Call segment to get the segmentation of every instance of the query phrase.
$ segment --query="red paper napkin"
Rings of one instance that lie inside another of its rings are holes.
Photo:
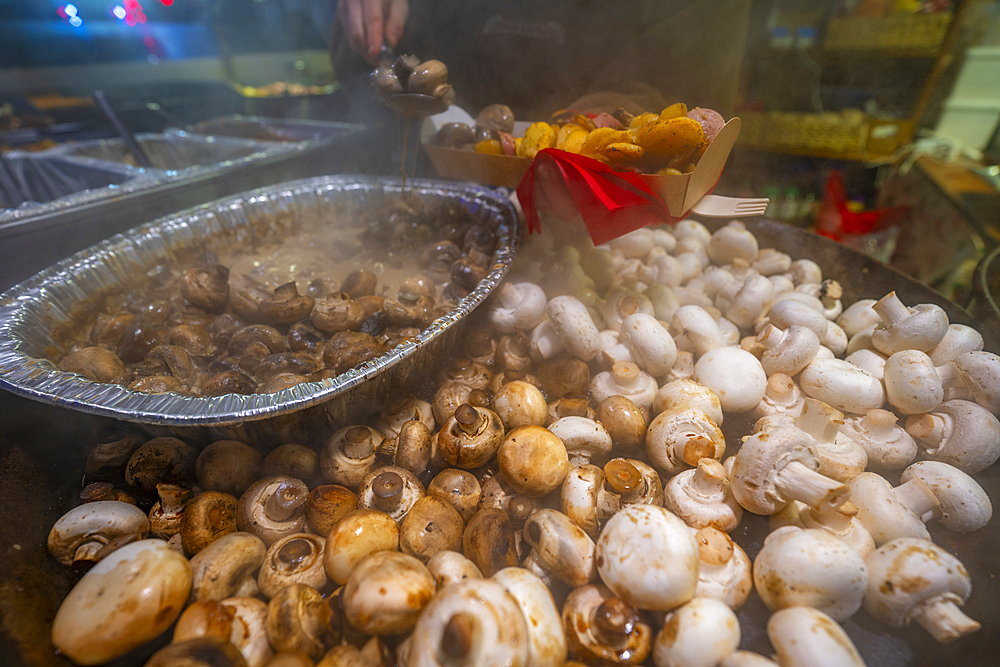
[[[562,220],[568,221],[580,214],[596,246],[650,224],[674,223],[687,216],[673,217],[663,201],[638,174],[616,171],[594,159],[557,149],[548,148],[539,151],[517,188],[517,194],[527,222],[529,233],[540,232],[540,222],[536,206],[549,210]]]

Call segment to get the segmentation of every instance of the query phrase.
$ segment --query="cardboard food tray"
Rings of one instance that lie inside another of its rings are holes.
[[[736,116],[728,121],[709,146],[693,172],[681,175],[642,175],[643,180],[664,200],[672,216],[678,217],[687,211],[715,186],[739,134],[742,121]],[[532,159],[512,156],[479,154],[472,151],[440,147],[424,142],[424,147],[438,174],[444,178],[473,181],[483,184],[515,188],[531,165]]]

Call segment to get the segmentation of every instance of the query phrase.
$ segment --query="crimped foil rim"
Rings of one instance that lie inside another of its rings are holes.
[[[419,194],[463,200],[472,210],[483,208],[498,225],[499,245],[490,273],[451,312],[432,323],[419,336],[372,360],[334,378],[296,385],[271,394],[227,395],[216,397],[189,397],[172,394],[142,394],[117,385],[96,383],[76,374],[60,371],[51,361],[31,356],[25,334],[53,319],[43,313],[56,294],[75,290],[85,296],[87,284],[102,267],[102,256],[134,266],[144,266],[141,261],[143,239],[152,235],[164,236],[199,219],[233,207],[248,206],[274,198],[322,192],[380,191],[390,193],[403,191],[400,179],[360,176],[322,176],[266,187],[197,206],[117,235],[61,261],[0,295],[0,387],[31,399],[92,414],[134,422],[172,426],[218,426],[270,418],[322,403],[381,373],[437,338],[481,303],[506,275],[517,247],[516,212],[502,191],[468,183],[409,179],[406,190]]]

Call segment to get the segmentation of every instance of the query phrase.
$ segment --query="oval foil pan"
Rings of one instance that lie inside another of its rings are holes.
[[[66,408],[127,421],[169,427],[168,432],[191,435],[189,427],[218,427],[205,435],[239,438],[252,442],[271,437],[307,440],[340,425],[364,419],[381,409],[393,392],[410,391],[423,382],[458,339],[466,316],[486,298],[506,274],[517,248],[516,213],[504,192],[468,183],[408,180],[406,192],[421,199],[447,199],[468,209],[474,219],[494,228],[499,243],[490,272],[451,312],[432,323],[417,337],[394,348],[390,352],[329,380],[301,384],[272,394],[234,395],[201,398],[169,394],[143,394],[117,385],[98,383],[58,369],[44,353],[59,346],[51,333],[57,325],[71,320],[72,309],[92,295],[143,279],[148,270],[180,251],[197,247],[216,235],[250,234],[250,226],[291,215],[313,218],[335,210],[339,218],[398,198],[403,189],[400,180],[361,176],[325,176],[272,186],[196,207],[130,230],[76,254],[0,295],[0,387],[27,397]]]

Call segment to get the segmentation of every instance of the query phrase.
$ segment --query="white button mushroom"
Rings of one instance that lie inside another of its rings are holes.
[[[694,380],[712,389],[718,395],[724,412],[740,413],[756,407],[764,395],[767,387],[767,378],[759,360],[748,352],[736,347],[723,347],[707,352],[695,364]]]
[[[880,380],[884,379],[884,369],[887,357],[872,349],[863,348],[855,351],[849,354],[845,357],[846,361],[862,369]]]
[[[401,634],[412,629],[425,606],[430,602],[436,589],[436,583],[426,566],[416,558],[402,553],[385,551],[375,553],[360,562],[351,573],[343,590],[343,608],[348,622],[355,628],[367,634],[388,635]]]
[[[625,318],[621,324],[621,340],[631,351],[636,363],[652,375],[658,377],[666,374],[675,363],[677,350],[674,340],[664,326],[652,315],[637,313]]]
[[[930,539],[922,518],[936,511],[939,504],[930,489],[916,478],[894,489],[888,481],[875,473],[865,472],[850,480],[851,500],[858,508],[858,518],[870,532],[877,546],[900,537],[915,537]]]
[[[567,658],[567,641],[562,625],[562,618],[550,591],[542,580],[527,570],[520,568],[506,568],[493,575],[493,580],[501,584],[515,600],[525,620],[529,641],[529,664],[533,667],[561,667]]]
[[[400,662],[411,667],[440,667],[444,665],[476,667],[528,667],[530,650],[528,632],[525,619],[515,599],[497,582],[490,580],[472,580],[456,583],[444,589],[429,602],[417,621],[412,634],[400,648]]]
[[[708,311],[698,305],[682,305],[675,311],[671,320],[670,331],[675,338],[677,349],[693,353],[696,357],[700,357],[709,351],[724,346],[722,335],[717,322]]]
[[[769,277],[782,274],[790,269],[792,261],[790,256],[773,248],[763,248],[759,250],[757,259],[752,264],[752,268],[759,273]]]
[[[645,441],[646,451],[653,465],[671,475],[698,464],[699,459],[707,458],[719,460],[725,454],[726,444],[722,431],[709,417],[705,412],[696,408],[686,408],[662,412],[653,419],[648,427]]]
[[[987,468],[1000,458],[1000,422],[988,409],[969,401],[955,399],[944,402],[931,413],[920,415],[911,415],[906,421],[906,431],[917,440],[927,458],[951,464],[970,474],[974,474]]]
[[[793,500],[799,500],[817,509],[825,505],[838,507],[846,501],[849,494],[848,486],[815,472],[819,466],[813,438],[797,428],[779,425],[754,434],[746,438],[734,458],[730,479],[734,496],[745,509],[756,514],[769,515],[776,513]]]
[[[221,600],[232,597],[248,578],[252,580],[255,574],[264,561],[267,548],[261,539],[250,533],[239,531],[222,536],[193,556],[190,561],[192,574],[191,601]]]
[[[191,569],[186,559],[168,546],[166,540],[150,539],[130,543],[116,550],[93,567],[74,587],[63,601],[52,623],[52,642],[57,649],[80,665],[94,665],[104,663],[121,656],[153,639],[170,627],[180,614],[188,598],[191,584]]]
[[[768,312],[768,318],[771,323],[782,329],[787,329],[794,325],[802,326],[809,329],[816,335],[818,340],[823,340],[826,336],[830,323],[823,314],[821,309],[813,307],[796,298],[785,297],[775,302]]]
[[[947,315],[941,307],[934,304],[921,304],[908,308],[900,300],[893,291],[871,306],[882,320],[883,328],[877,329],[872,335],[872,342],[875,348],[884,354],[890,355],[905,349],[914,349],[922,351],[929,351],[939,344],[947,332],[949,324]]]
[[[824,507],[822,511],[813,509],[798,501],[793,501],[780,512],[770,517],[769,524],[772,531],[786,525],[793,525],[801,528],[822,529],[846,543],[864,558],[876,549],[874,540],[864,524],[857,518],[858,510],[857,506],[849,501],[837,508]]]
[[[953,360],[960,355],[969,352],[979,351],[983,349],[984,342],[981,334],[973,328],[966,325],[951,323],[943,339],[928,353],[932,360],[934,366],[941,366]]]
[[[713,263],[717,265],[730,264],[734,259],[739,258],[751,263],[757,259],[758,253],[758,241],[742,222],[734,220],[714,232],[707,244],[707,252]]]
[[[653,648],[653,656],[655,667],[713,667],[738,649],[741,637],[739,621],[730,607],[714,599],[697,597],[667,614],[663,627],[657,635]]]
[[[851,338],[864,329],[877,325],[881,322],[881,317],[872,307],[877,301],[873,299],[861,299],[848,306],[844,311],[835,321],[845,332]]]
[[[768,619],[767,630],[770,641],[775,650],[778,663],[783,667],[865,667],[865,663],[848,635],[831,617],[819,610],[807,607],[791,607],[780,610]]]
[[[897,424],[898,418],[893,412],[877,408],[868,411],[865,415],[848,417],[840,428],[841,432],[851,438],[867,451],[869,463],[876,467],[888,470],[898,470],[912,462],[916,457],[918,450],[916,442],[902,427]]]
[[[839,431],[844,415],[830,406],[814,399],[809,398],[804,400],[803,409],[795,420],[795,426],[815,439],[815,450],[819,464],[818,473],[844,483],[866,469],[868,462],[867,452],[858,444]]]
[[[73,565],[79,569],[85,569],[97,562],[107,553],[105,546],[124,537],[134,536],[139,539],[145,538],[151,526],[145,513],[134,505],[125,502],[111,500],[84,503],[68,511],[51,528],[47,540],[48,551],[56,560],[65,565]]]
[[[998,355],[983,351],[973,351],[958,355],[951,362],[959,372],[964,383],[969,389],[976,403],[990,411],[995,415],[1000,414],[1000,359]]]
[[[794,417],[800,413],[804,404],[804,397],[799,387],[791,377],[783,373],[778,372],[769,376],[765,393],[758,405],[753,409],[752,416],[758,420],[767,415],[782,414]]]
[[[622,342],[621,336],[619,332],[608,329],[601,332],[599,336],[599,359],[605,369],[612,367],[614,363],[621,361],[635,362],[636,361],[630,348]]]
[[[605,521],[621,507],[621,496],[605,487],[605,472],[595,465],[586,464],[574,468],[567,473],[560,492],[560,510],[592,538],[596,538]]]
[[[931,359],[926,353],[911,348],[891,354],[884,365],[884,381],[887,400],[895,409],[904,414],[916,414],[930,412],[943,402],[944,392],[941,379]]]
[[[751,561],[744,550],[725,533],[713,527],[705,527],[696,531],[695,536],[699,550],[699,576],[695,596],[715,599],[736,610],[746,601],[753,586]]]
[[[542,509],[530,516],[524,524],[523,533],[524,538],[531,546],[539,563],[556,578],[574,587],[582,586],[596,579],[595,558],[595,544],[587,534],[567,516],[555,510],[549,509]]]
[[[654,415],[666,411],[693,407],[701,410],[717,425],[722,425],[724,415],[719,398],[710,388],[688,379],[681,379],[667,382],[659,388],[650,407],[651,411]]]
[[[547,302],[546,295],[540,286],[527,282],[511,282],[507,281],[497,290],[496,299],[489,313],[489,320],[500,333],[511,333],[516,330],[529,331],[539,324],[545,315],[545,309]]]
[[[992,515],[992,507],[989,497],[983,488],[970,476],[958,469],[945,463],[933,461],[923,461],[912,464],[904,470],[900,477],[901,484],[905,484],[913,479],[918,479],[930,489],[939,504],[932,512],[931,520],[941,523],[946,529],[964,533],[976,531],[986,526]]]
[[[865,608],[871,615],[893,627],[901,627],[914,620],[940,642],[948,642],[976,631],[981,627],[979,623],[965,615],[959,608],[967,599],[971,591],[971,581],[967,571],[959,560],[943,549],[927,540],[911,538],[900,538],[883,545],[866,559],[869,570],[868,590],[864,603]]]
[[[867,570],[862,556],[844,542],[824,530],[802,529],[795,526],[785,526],[769,534],[753,563],[753,574],[755,589],[769,609],[776,610],[799,605],[812,607],[820,610],[839,621],[846,620],[861,608],[868,581]]]
[[[682,472],[670,478],[664,486],[664,507],[678,515],[689,525],[695,528],[710,526],[727,532],[733,530],[739,524],[744,509],[736,502],[729,485],[724,468],[720,462],[712,458],[703,458],[697,462],[697,467]]]
[[[773,284],[765,277],[758,274],[749,277],[745,280],[740,288],[733,296],[730,304],[723,311],[727,319],[741,327],[750,327],[767,313],[773,304],[775,298]]]
[[[569,458],[570,465],[575,467],[588,463],[593,459],[603,460],[611,453],[613,444],[611,436],[603,424],[592,419],[578,416],[567,416],[559,419],[549,425],[548,429],[558,437],[564,444]]]
[[[846,361],[838,359],[815,359],[799,375],[800,388],[808,395],[847,413],[860,414],[883,405],[885,398],[882,382],[862,369]]]
[[[681,519],[663,508],[647,505],[634,505],[622,509],[607,522],[597,542],[597,567],[602,580],[618,596],[642,609],[668,611],[692,598],[697,585],[699,564],[697,544],[691,531]]]
[[[815,333],[807,327],[795,324],[783,331],[771,322],[761,330],[756,339],[765,349],[761,358],[761,364],[768,377],[778,372],[793,376],[797,374],[811,362],[819,350],[820,342]]]
[[[617,362],[613,366],[611,371],[605,371],[597,374],[591,379],[590,390],[592,399],[599,403],[612,396],[617,395],[625,396],[633,401],[637,407],[649,409],[658,388],[656,380],[650,375],[641,370],[637,365],[631,362]]]

